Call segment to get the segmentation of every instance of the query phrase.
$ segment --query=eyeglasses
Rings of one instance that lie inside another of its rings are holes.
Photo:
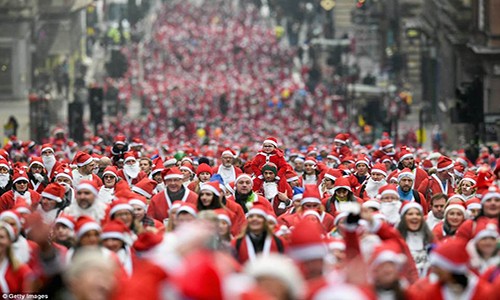
[[[26,181],[19,181],[17,182],[15,183],[17,184],[22,185],[26,185],[29,183]]]

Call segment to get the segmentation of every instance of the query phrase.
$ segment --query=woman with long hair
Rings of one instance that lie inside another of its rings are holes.
[[[460,195],[466,200],[470,199],[476,196],[476,190],[478,190],[474,187],[476,184],[475,176],[474,175],[466,174],[465,177],[460,180],[455,191],[456,193]]]
[[[235,251],[235,258],[242,264],[249,260],[253,261],[259,253],[260,254],[266,256],[272,252],[284,253],[284,245],[281,239],[273,234],[268,225],[267,220],[267,215],[265,206],[257,202],[248,212],[246,215],[247,223],[241,235],[235,239],[232,240],[232,245]]]
[[[11,294],[23,294],[31,291],[31,270],[26,264],[22,264],[15,256],[12,247],[13,242],[16,238],[16,234],[14,228],[7,223],[0,220],[0,293],[4,295]]]
[[[484,230],[482,230],[469,242],[467,246],[467,250],[471,258],[470,263],[471,267],[475,269],[478,274],[482,274],[491,267],[499,265],[500,263],[498,240],[499,235],[497,229],[497,225],[493,223],[489,223]]]
[[[428,250],[433,242],[433,236],[425,221],[424,216],[423,209],[421,205],[415,202],[409,202],[401,208],[401,219],[397,227],[398,230],[406,242],[409,248],[418,270],[421,277],[426,275],[429,267]]]
[[[445,208],[443,221],[437,224],[432,230],[433,234],[437,241],[441,241],[447,238],[451,237],[455,235],[456,231],[460,226],[466,219],[466,212],[464,205],[457,203],[450,203]]]

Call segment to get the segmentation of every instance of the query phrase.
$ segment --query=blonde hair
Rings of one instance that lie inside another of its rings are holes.
[[[12,242],[14,241],[11,241],[11,244],[7,246],[6,252],[6,256],[11,267],[14,271],[17,271],[21,265],[20,261],[15,257],[13,248],[12,247]],[[10,241],[10,236],[8,231],[7,228],[0,224],[0,230],[3,230],[9,239]]]

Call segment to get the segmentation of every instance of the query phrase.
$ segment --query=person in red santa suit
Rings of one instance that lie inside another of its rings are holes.
[[[64,213],[69,215],[76,219],[82,216],[86,216],[90,217],[100,224],[105,221],[106,212],[108,205],[102,202],[98,201],[97,197],[98,195],[98,188],[94,181],[82,180],[76,187],[76,192],[75,201],[71,203],[68,207],[64,209]]]
[[[340,133],[335,136],[334,143],[334,147],[333,151],[337,153],[339,159],[352,155],[352,152],[348,145],[349,138],[349,134],[345,133]]]
[[[418,191],[423,194],[427,201],[430,202],[430,200],[434,194],[441,193],[449,196],[449,195],[453,194],[454,188],[453,183],[453,179],[451,173],[454,165],[453,161],[449,158],[445,156],[441,156],[438,160],[437,169],[437,173],[432,175],[423,181],[418,188]]]
[[[432,230],[434,236],[437,241],[442,241],[445,239],[455,236],[456,231],[460,226],[466,219],[466,209],[462,200],[447,203],[444,213],[444,217],[442,221],[436,224],[436,225]]]
[[[133,153],[129,152],[124,155],[124,165],[122,169],[117,172],[118,177],[126,181],[131,188],[138,183],[142,179],[147,177],[146,173],[142,172],[140,168],[139,163]]]
[[[187,202],[196,205],[198,197],[197,194],[184,187],[182,184],[183,173],[176,167],[175,167],[165,170],[164,176],[164,180],[166,188],[164,191],[157,194],[151,199],[148,209],[147,215],[161,222],[165,219],[169,217],[169,211],[175,201]]]
[[[113,220],[106,223],[102,229],[102,234],[101,232],[100,238],[103,247],[115,253],[120,263],[126,274],[131,277],[134,270],[134,266],[137,262],[134,252],[131,248],[131,244],[132,240],[130,238],[131,233],[129,228],[125,224],[119,220]]]
[[[54,149],[51,144],[43,144],[41,148],[41,156],[43,163],[44,166],[47,173],[47,177],[51,180],[52,180],[55,174],[55,172],[61,163],[56,160]]]
[[[273,209],[269,201],[262,196],[259,195],[253,191],[253,181],[251,176],[245,173],[243,173],[236,179],[234,187],[234,196],[230,196],[228,199],[228,203],[232,201],[237,204],[241,207],[244,213],[248,213],[248,211],[254,204],[259,203],[263,205],[267,208],[266,211],[272,211]],[[244,214],[242,216],[238,215],[237,218],[244,218]]]
[[[481,230],[467,245],[467,250],[471,258],[470,261],[470,268],[478,274],[482,275],[490,269],[499,266],[500,264],[499,248],[497,244],[499,236],[496,224],[492,223],[487,225],[485,229]]]
[[[10,165],[8,161],[3,158],[0,157],[0,197],[8,191],[11,190],[12,186],[10,172]]]
[[[102,175],[103,186],[99,188],[98,200],[106,204],[110,204],[115,197],[115,188],[117,183],[119,179],[118,174],[117,176],[118,170],[113,166],[107,166]]]
[[[341,171],[337,169],[328,169],[326,173],[324,174],[323,178],[319,187],[320,195],[322,199],[333,195],[333,190],[335,182],[338,178],[342,177],[343,175]]]
[[[320,197],[318,189],[315,185],[306,185],[300,202],[300,206],[297,210],[297,213],[292,215],[294,217],[288,227],[294,226],[298,223],[308,214],[305,213],[311,210],[315,212],[322,227],[325,233],[330,232],[334,227],[334,217],[324,211]]]
[[[212,169],[212,174],[220,174],[225,184],[228,184],[235,181],[238,176],[242,174],[241,169],[233,165],[236,157],[236,154],[230,149],[226,149],[228,150],[223,151],[221,157],[222,163]]]
[[[40,194],[35,191],[28,188],[29,179],[25,171],[17,168],[14,172],[12,179],[12,189],[4,194],[0,197],[0,212],[11,209],[15,206],[18,197],[24,198],[27,204],[31,206],[33,211],[35,210],[41,198]]]
[[[355,194],[360,198],[366,201],[375,198],[378,194],[379,189],[383,186],[387,184],[387,179],[386,181],[387,173],[386,166],[382,163],[376,163],[372,168],[370,173],[370,177],[356,190]]]
[[[22,222],[21,223],[22,218],[19,213],[13,210],[8,210],[0,213],[0,221],[9,224],[13,229],[14,235],[14,239],[10,240],[12,241],[11,247],[12,245],[13,254],[20,263],[24,264],[28,264],[31,268],[37,264],[38,258],[38,245],[31,241],[26,239],[21,233],[23,229]]]
[[[473,219],[466,220],[458,229],[455,236],[468,240],[473,238],[479,232],[485,228],[489,223],[493,223],[498,225],[498,221],[500,214],[500,190],[497,186],[492,185],[485,194],[481,197],[481,204],[482,208],[477,216]]]
[[[262,166],[269,162],[273,163],[277,166],[278,172],[278,176],[283,177],[287,170],[291,170],[293,168],[289,165],[288,165],[285,159],[284,154],[281,149],[278,148],[278,143],[276,137],[269,137],[263,142],[261,151],[253,158],[250,164],[252,171],[256,177],[257,176],[261,175]]]
[[[466,240],[458,238],[448,239],[441,243],[430,253],[430,263],[434,273],[439,280],[435,283],[429,283],[427,287],[420,290],[422,299],[471,299],[475,300],[490,299],[496,299],[495,294],[497,295],[488,282],[480,278],[468,269],[469,258],[466,248]]]
[[[196,172],[196,180],[192,181],[188,186],[189,187],[187,188],[196,193],[198,193],[202,184],[208,182],[212,176],[213,172],[212,168],[207,164],[206,163],[202,163],[197,167]]]
[[[428,178],[428,175],[426,171],[417,166],[414,155],[407,147],[402,147],[397,157],[398,162],[397,169],[390,173],[387,179],[389,183],[391,179],[397,176],[400,171],[406,168],[410,169],[414,176],[414,182],[412,188],[418,190],[424,180]],[[423,193],[425,197],[425,195],[427,194]]]
[[[364,183],[370,176],[370,163],[369,158],[363,155],[361,155],[356,158],[355,165],[355,172],[353,175],[357,180],[359,184],[360,185],[365,184]]]
[[[303,187],[307,184],[319,184],[321,180],[326,172],[326,170],[322,171],[318,164],[316,159],[312,157],[307,157],[304,162],[304,172],[302,176]]]
[[[242,235],[232,240],[231,244],[235,251],[235,258],[242,264],[246,262],[255,260],[256,256],[259,255],[265,256],[273,252],[284,253],[285,249],[283,241],[279,237],[275,236],[269,228],[267,221],[267,211],[265,206],[259,203],[255,203],[246,215],[247,223]]]
[[[376,162],[380,162],[380,159],[385,156],[392,158],[396,155],[396,151],[395,150],[394,145],[391,140],[387,139],[382,139],[379,143],[379,149],[375,151],[374,152],[372,156],[372,161]]]
[[[36,191],[36,192],[41,193],[46,186],[48,185],[49,181],[43,163],[42,159],[39,157],[32,157],[28,168],[29,188]]]
[[[57,170],[56,170],[54,178],[54,182],[58,183],[65,187],[65,194],[64,199],[63,199],[65,203],[71,203],[74,201],[75,195],[76,194],[74,190],[72,178],[72,171],[70,167],[66,164],[61,164]]]
[[[281,178],[277,175],[278,170],[276,165],[272,163],[266,163],[262,168],[262,175],[254,179],[253,190],[259,194],[264,196],[271,204],[273,208],[274,213],[278,216],[285,212],[287,208],[291,203],[290,199],[293,194],[292,190],[285,177]]]
[[[75,156],[73,162],[77,167],[77,169],[72,170],[73,185],[78,186],[81,181],[86,180],[95,182],[95,185],[98,187],[102,186],[102,180],[95,174],[93,172],[96,164],[93,158],[88,154],[84,152],[79,151]]]
[[[332,191],[334,194],[330,197],[322,200],[326,212],[331,214],[333,216],[338,212],[343,212],[346,208],[351,206],[351,203],[357,203],[362,204],[362,200],[354,195],[348,178],[342,177],[336,180]]]
[[[16,233],[13,227],[4,221],[0,221],[0,291],[3,295],[14,294],[22,294],[32,292],[32,271],[26,263],[21,263],[14,253],[13,244],[16,239]]]
[[[46,224],[52,224],[65,207],[66,207],[70,204],[64,202],[65,187],[57,183],[50,183],[41,194],[41,199],[40,204],[37,209]]]

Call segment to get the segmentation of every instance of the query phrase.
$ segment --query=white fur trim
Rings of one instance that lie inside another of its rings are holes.
[[[142,201],[138,199],[132,199],[127,202],[131,205],[136,205],[142,207],[144,209],[148,208],[147,207],[147,204]]]
[[[442,168],[437,168],[437,171],[440,172],[448,170],[452,168],[453,168],[454,165],[453,162],[450,162],[450,164]]]
[[[85,224],[78,230],[78,231],[76,236],[78,241],[85,233],[86,233],[92,230],[95,230],[101,232],[101,228],[99,224],[95,222],[89,222]]]
[[[480,241],[482,239],[489,237],[496,239],[498,239],[499,235],[496,229],[496,228],[492,230],[487,228],[485,229],[484,229],[479,232],[474,236],[473,241],[476,242]]]
[[[38,161],[34,161],[30,163],[28,167],[29,169],[33,167],[32,166],[36,164],[41,166],[44,167],[43,163],[42,163]],[[1,164],[0,166],[2,166]]]
[[[109,174],[110,175],[115,176],[113,177],[118,178],[117,174],[113,172],[108,170],[109,171],[105,171],[102,175],[103,178],[104,176]]]
[[[188,171],[192,174],[194,174],[194,172],[189,168],[185,166],[182,166],[178,169]]]
[[[124,204],[119,204],[112,207],[109,213],[110,217],[111,216],[115,213],[120,210],[128,210],[132,212],[134,211],[133,207],[129,204],[122,203]]]
[[[398,192],[391,189],[386,189],[388,190],[384,190],[380,195],[382,196],[391,194],[397,196],[399,199],[400,197]]]
[[[236,154],[235,156],[231,151],[227,150],[226,150],[222,152],[221,157],[225,156],[223,155],[228,155],[232,157],[232,158],[236,158]]]
[[[465,177],[466,178],[462,178],[462,181],[465,181],[463,180],[467,181],[471,182],[474,186],[475,185],[477,184],[476,180],[475,180],[471,178]]]
[[[42,153],[47,150],[51,150],[54,154],[54,149],[51,147],[45,147],[41,149],[41,153]]]
[[[200,187],[200,192],[204,190],[207,190],[211,192],[215,195],[219,197],[220,197],[220,191],[219,191],[211,185],[209,184],[202,184]]]
[[[482,207],[480,203],[472,203],[468,205],[467,204],[467,208],[468,210],[475,209],[481,209]]]
[[[17,183],[18,182],[23,180],[27,182],[29,182],[28,178],[26,177],[18,177],[17,179],[13,180],[13,184]]]
[[[377,209],[375,210],[380,210],[380,202],[373,200],[369,200],[365,202],[361,205],[364,207],[371,208]]]
[[[337,186],[333,188],[333,190],[334,194],[336,190],[342,188],[346,189],[351,192],[352,192],[352,190],[350,186]]]
[[[59,203],[63,201],[62,200],[61,198],[54,195],[48,193],[44,191],[45,192],[42,192],[41,196],[55,201]]]
[[[328,248],[331,250],[339,250],[344,251],[346,250],[346,246],[344,242],[339,241],[336,241],[328,243]]]
[[[481,198],[481,203],[483,203],[488,200],[494,198],[500,198],[500,193],[494,192],[489,192]]]
[[[327,178],[333,181],[337,180],[337,178],[332,175],[327,173],[327,174],[324,175],[324,178]]]
[[[304,162],[305,160],[305,159],[301,157],[298,157],[294,159],[294,162]]]
[[[4,228],[7,232],[11,241],[14,242],[12,241],[16,240],[16,235],[14,230],[12,226],[9,224],[3,221],[0,221],[0,228]]]
[[[246,218],[250,217],[249,216],[254,214],[259,215],[267,219],[267,214],[264,210],[257,208],[251,208],[246,214]]]
[[[294,177],[289,178],[286,180],[288,183],[299,180],[299,177],[298,176],[294,176]]]
[[[415,156],[411,153],[408,153],[404,155],[399,158],[399,162],[400,162],[405,159],[410,157],[414,157]]]
[[[88,183],[82,183],[77,186],[76,189],[77,192],[84,189],[90,190],[96,197],[98,194],[98,190],[92,185]]]
[[[82,167],[86,165],[87,165],[93,161],[93,157],[91,157],[82,163],[77,163],[78,168],[79,167]]]
[[[5,218],[9,218],[13,219],[16,223],[16,227],[17,225],[19,232],[22,228],[22,226],[21,221],[17,215],[11,211],[5,211],[0,214],[0,220],[3,221],[4,221]]]
[[[327,253],[327,246],[321,242],[320,244],[316,244],[297,247],[290,246],[287,252],[288,256],[296,260],[304,261],[323,258]]]
[[[133,156],[126,156],[128,157],[124,159],[124,163],[125,163],[131,160],[136,160],[134,161],[138,160]]]
[[[229,224],[230,227],[232,224],[231,220],[230,220],[229,216],[228,216],[224,214],[218,214],[217,216],[219,220],[225,221],[225,222]]]
[[[250,175],[249,175],[245,173],[244,173],[242,174],[241,174],[237,177],[235,181],[235,185],[236,185],[238,181],[244,178],[249,179],[252,183],[253,186],[253,181]]]
[[[423,209],[421,205],[416,202],[411,202],[402,206],[400,214],[402,217],[409,209],[414,208],[418,209],[421,212],[419,213],[423,213]]]
[[[123,233],[114,231],[115,232],[103,232],[100,237],[101,240],[111,239],[117,239],[123,241],[121,242],[125,242],[125,236]]]
[[[73,180],[71,176],[65,173],[58,173],[55,177],[56,179],[60,177],[64,177],[68,179],[72,182],[72,180]]]
[[[153,195],[149,193],[143,189],[136,186],[133,186],[132,189],[132,191],[137,192],[143,196],[148,197],[146,198],[151,198],[152,196]]]
[[[164,176],[164,180],[173,179],[183,179],[183,175],[181,174],[166,174],[168,175]]]
[[[460,273],[462,274],[467,272],[468,268],[466,264],[457,264],[452,262],[446,258],[435,252],[431,252],[430,256],[429,257],[429,261],[431,265],[439,267],[448,271],[456,273]]]
[[[271,140],[264,140],[263,144],[271,144],[275,147],[278,148],[278,145],[275,141]]]
[[[452,209],[457,209],[461,211],[464,215],[465,217],[465,207],[464,209],[463,205],[456,204],[452,204],[448,206],[447,206],[444,212],[445,217],[446,216],[448,212]]]
[[[64,225],[72,230],[74,230],[75,224],[71,221],[68,219],[64,217],[60,217],[55,220],[56,225],[58,223],[59,223]]]
[[[163,162],[163,166],[166,167],[171,165],[175,165],[177,162],[178,161],[174,158],[170,158],[172,159],[169,159]]]
[[[387,176],[387,172],[382,171],[384,170],[376,169],[372,169],[370,173],[373,174],[371,173],[376,173],[384,175],[386,178]]]
[[[334,142],[343,143],[341,144],[346,144],[347,142],[343,140],[338,139],[334,139]]]
[[[297,194],[293,195],[292,200],[292,201],[301,200],[303,197],[303,193],[299,193],[301,194]]]
[[[415,177],[413,173],[411,172],[403,172],[399,173],[397,177],[399,183],[403,178],[409,177],[412,179],[410,180],[415,180]]]
[[[317,162],[313,160],[307,159],[304,161],[304,164],[312,164],[316,166],[317,164]]]
[[[10,170],[10,166],[6,164],[0,164],[0,167],[4,167],[9,170]]]
[[[320,199],[313,197],[305,197],[307,198],[302,198],[300,204],[300,205],[304,205],[306,203],[314,203],[321,204],[321,203]]]
[[[192,207],[184,205],[177,209],[176,214],[177,217],[181,212],[186,212],[190,214],[195,217],[197,217],[197,213]]]
[[[398,265],[402,265],[405,261],[405,259],[404,254],[397,253],[393,251],[387,250],[383,250],[385,251],[380,252],[372,262],[372,266],[377,266],[382,263],[387,262],[392,262],[397,264]]]
[[[309,209],[310,210],[306,210],[303,214],[302,217],[305,217],[310,215],[315,216],[318,220],[319,221],[321,222],[321,217],[319,213],[317,211]]]

